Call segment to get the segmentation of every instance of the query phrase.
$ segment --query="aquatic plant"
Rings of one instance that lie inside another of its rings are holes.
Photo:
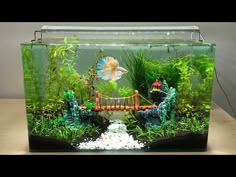
[[[74,59],[76,58],[77,54],[77,48],[76,46],[66,45],[60,45],[58,46],[49,46],[48,49],[48,62],[46,74],[46,84],[45,82],[46,90],[46,102],[50,99],[55,99],[58,97],[62,97],[62,95],[65,90],[70,88],[78,80],[80,76],[74,68]]]
[[[86,110],[90,110],[95,106],[95,102],[84,102],[84,104],[83,104],[86,108]]]
[[[77,141],[75,140],[80,140],[84,137],[89,138],[89,137],[93,137],[95,135],[100,135],[102,131],[99,127],[87,124],[83,124],[76,126],[70,126],[68,125],[62,126],[59,124],[57,124],[55,120],[46,118],[42,116],[37,118],[36,118],[32,116],[28,116],[29,125],[33,128],[31,128],[29,133],[31,134],[35,134],[45,136],[49,136],[58,138],[73,142]]]
[[[42,105],[40,104],[42,100],[40,91],[42,87],[42,85],[40,85],[40,76],[39,71],[36,64],[35,65],[35,60],[33,50],[33,46],[31,45],[23,45],[21,46],[22,62],[23,67],[24,83],[25,87],[24,87],[26,102],[27,110],[30,114],[31,113],[37,110],[35,109],[38,108]],[[34,105],[34,106],[31,105],[35,104]]]
[[[134,90],[131,88],[123,86],[124,87],[120,87],[118,90],[119,95],[122,97],[128,97],[134,94]]]
[[[212,56],[204,55],[193,55],[193,54],[181,56],[174,57],[167,60],[154,59],[148,56],[146,52],[140,50],[136,53],[129,52],[128,50],[126,55],[133,61],[126,60],[126,63],[129,63],[132,77],[127,74],[130,78],[128,79],[131,80],[136,76],[131,72],[134,72],[132,65],[136,66],[135,64],[137,57],[134,56],[142,55],[142,65],[144,68],[141,72],[145,79],[142,76],[142,81],[145,85],[150,86],[156,79],[161,80],[166,80],[169,86],[175,88],[178,94],[176,102],[177,102],[176,116],[177,118],[186,117],[187,113],[193,112],[191,107],[194,107],[195,112],[203,112],[205,113],[203,117],[210,113],[202,107],[202,104],[210,106],[211,100],[212,87],[213,77],[214,61]],[[199,116],[203,116],[200,113]],[[146,89],[148,90],[148,86]]]
[[[97,82],[95,86],[96,90],[100,93],[107,96],[112,96],[115,92],[116,91],[118,86],[117,87],[117,82],[115,81],[101,82],[102,81],[98,82]]]
[[[63,42],[64,40],[64,44],[76,44],[77,45],[79,41],[79,39],[77,35],[74,35],[70,38],[69,38],[65,36]]]
[[[148,129],[141,128],[140,126],[132,127],[127,127],[127,130],[133,134],[137,139],[141,141],[152,142],[157,139],[163,137],[172,137],[177,135],[191,132],[194,133],[198,133],[203,134],[208,132],[209,121],[209,117],[204,117],[204,119],[197,119],[196,117],[192,117],[192,118],[183,119],[178,121],[174,121],[172,120],[165,124]]]
[[[205,55],[201,55],[197,57],[196,56],[193,60],[193,65],[196,71],[198,71],[194,74],[198,76],[198,82],[202,83],[195,86],[195,87],[192,94],[192,101],[194,105],[197,105],[203,102],[206,104],[210,105],[211,101],[211,97],[210,96],[212,93],[213,80],[214,66],[213,58]]]
[[[149,57],[145,57],[144,64],[146,72],[145,76],[149,86],[150,85],[157,79],[160,80],[166,80],[166,81],[170,87],[176,88],[179,80],[180,74],[176,65],[177,58],[171,58],[164,62],[163,60],[156,59],[152,59]]]
[[[128,112],[129,111],[125,112],[125,115],[124,122],[127,128],[127,129],[132,130],[136,128],[140,123],[138,117],[134,115],[134,113],[130,111]]]
[[[105,51],[101,48],[96,54],[95,58],[95,62],[94,62],[93,66],[88,69],[87,80],[86,78],[88,88],[88,92],[90,95],[90,97],[94,96],[95,84],[94,86],[95,82],[95,78],[97,81],[98,77],[97,79],[97,74],[96,67],[99,60],[104,57],[103,52]]]
[[[185,104],[190,103],[191,97],[192,88],[191,77],[194,73],[194,69],[190,66],[191,58],[191,56],[188,57],[190,58],[184,58],[178,62],[179,66],[178,67],[180,73],[181,73],[179,81],[177,85],[178,97],[181,99],[178,99],[178,105],[182,105]]]
[[[47,46],[48,55],[46,69],[44,79],[45,77],[45,83],[40,83],[45,86],[44,90],[44,94],[43,106],[45,109],[49,107],[48,105],[58,105],[54,108],[51,106],[54,110],[49,111],[51,112],[57,113],[52,116],[57,116],[63,113],[59,112],[63,109],[63,102],[62,100],[64,91],[69,89],[74,91],[75,96],[82,102],[88,98],[88,90],[87,81],[85,76],[81,76],[76,70],[74,66],[75,66],[75,60],[78,56],[78,49],[77,45],[78,41],[75,37],[71,39],[64,38],[64,44],[53,46]]]
[[[56,126],[65,126],[65,118],[61,117],[59,117],[54,120]]]
[[[198,114],[203,117],[205,116],[209,114],[209,109],[207,110],[202,107],[203,104],[210,106],[211,102],[211,97],[213,77],[213,58],[205,55],[196,56],[192,55],[187,56],[180,62],[179,69],[181,72],[181,77],[177,87],[178,96],[177,103],[177,115],[180,117],[190,117],[194,114]],[[203,116],[201,115],[201,112],[204,112],[206,114]]]
[[[130,83],[132,87],[134,90],[138,90],[141,95],[147,98],[148,98],[148,94],[149,86],[147,82],[145,74],[146,74],[146,69],[144,64],[144,60],[146,60],[146,56],[147,57],[144,52],[144,51],[141,50],[136,53],[131,51],[124,51],[124,54],[120,63],[125,67],[128,71],[125,76]]]

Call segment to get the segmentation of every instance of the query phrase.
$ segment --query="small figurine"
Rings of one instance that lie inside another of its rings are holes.
[[[150,92],[150,98],[154,101],[155,105],[159,105],[157,104],[161,102],[161,96],[160,92],[161,82],[156,79],[156,80],[152,85],[152,90]]]
[[[156,80],[152,85],[152,91],[155,91],[153,92],[158,91],[159,93],[161,84],[156,78]]]

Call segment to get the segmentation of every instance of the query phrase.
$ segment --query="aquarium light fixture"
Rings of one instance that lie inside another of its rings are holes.
[[[187,31],[200,32],[200,28],[197,26],[129,26],[131,27],[125,26],[120,27],[112,26],[113,27],[109,26],[102,27],[96,26],[44,26],[41,28],[41,32],[45,33],[50,32],[76,32],[99,31],[106,31],[104,32],[111,31]]]
[[[36,34],[39,33],[41,34],[39,39],[37,40],[42,40],[43,36],[42,34],[44,33],[59,32],[159,32],[157,31],[164,32],[176,32],[174,31],[183,32],[192,32],[191,35],[191,40],[193,39],[193,35],[195,32],[199,34],[199,41],[204,41],[204,39],[200,32],[200,28],[197,26],[118,26],[120,27],[114,26],[102,26],[104,27],[98,26],[49,26],[45,25],[47,26],[42,26],[41,30],[36,30],[34,33],[34,40],[31,41],[36,41]]]

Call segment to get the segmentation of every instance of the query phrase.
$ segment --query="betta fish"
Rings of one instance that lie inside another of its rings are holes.
[[[123,74],[128,72],[125,68],[121,67],[119,67],[119,64],[117,60],[112,57],[106,57],[101,59],[100,59],[97,64],[97,77],[102,79],[105,80],[112,80],[114,81],[120,79]]]

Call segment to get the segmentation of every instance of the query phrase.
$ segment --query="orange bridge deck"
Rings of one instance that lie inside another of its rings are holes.
[[[95,106],[94,109],[96,111],[106,111],[104,110],[113,111],[111,110],[116,111],[122,111],[135,110],[139,110],[152,109],[153,107],[153,105],[149,105],[135,106],[125,106],[118,105],[114,106]]]

